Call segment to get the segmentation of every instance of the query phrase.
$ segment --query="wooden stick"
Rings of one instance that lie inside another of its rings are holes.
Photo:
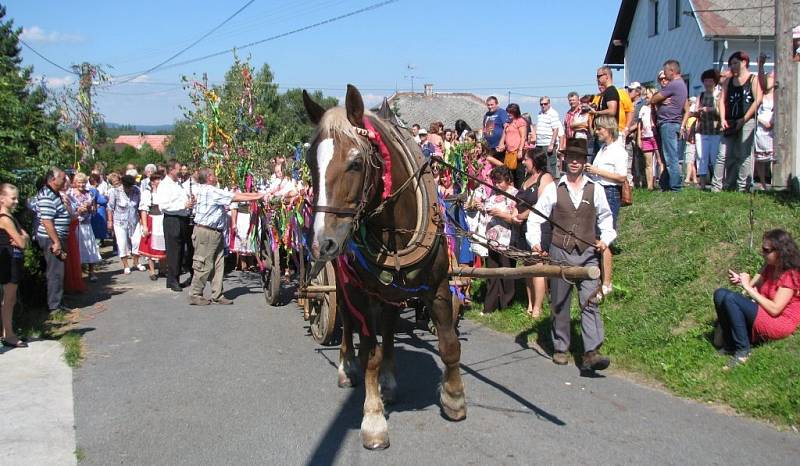
[[[524,266],[513,268],[500,267],[496,268],[454,267],[449,271],[450,276],[462,277],[485,278],[500,278],[509,279],[535,277],[547,277],[564,278],[571,280],[596,279],[600,277],[600,269],[596,266],[583,267],[573,266],[564,266],[544,264],[535,264],[537,265]]]

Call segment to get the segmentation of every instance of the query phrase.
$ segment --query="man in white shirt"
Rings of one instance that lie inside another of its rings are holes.
[[[559,174],[557,153],[555,151],[556,144],[559,139],[559,133],[561,126],[560,117],[557,111],[552,108],[550,98],[544,95],[540,100],[540,111],[537,117],[536,125],[532,129],[532,135],[531,139],[536,147],[544,148],[547,152],[548,166],[548,172],[555,177]]]
[[[611,212],[603,189],[583,174],[588,155],[585,140],[571,140],[564,152],[567,170],[557,183],[550,183],[544,190],[535,207],[545,217],[549,218],[552,224],[552,242],[549,249],[550,258],[556,263],[562,263],[574,266],[598,266],[600,255],[616,237]],[[578,280],[582,335],[584,350],[581,367],[583,371],[605,370],[610,364],[609,358],[601,355],[598,350],[604,339],[604,329],[596,298],[600,285],[600,279]],[[570,342],[570,308],[573,283],[560,278],[551,278],[550,283],[553,324],[551,332],[554,349],[553,362],[560,365],[567,365]],[[529,215],[526,238],[534,252],[543,252],[541,241],[541,224],[548,220],[538,215]],[[600,230],[600,239],[596,239],[596,229]]]
[[[167,175],[161,182],[157,191],[153,196],[153,202],[159,206],[164,216],[163,222],[168,270],[167,269],[166,287],[177,292],[182,292],[182,286],[188,286],[190,282],[180,283],[181,268],[184,262],[184,250],[189,237],[189,216],[194,203],[178,182],[178,176],[181,165],[178,161],[172,160],[167,164]]]

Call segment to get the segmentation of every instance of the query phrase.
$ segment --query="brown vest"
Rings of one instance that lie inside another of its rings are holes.
[[[588,246],[583,241],[576,241],[575,237],[579,237],[587,241],[593,240],[596,236],[596,228],[597,224],[596,209],[594,202],[594,194],[595,184],[588,181],[584,189],[582,201],[576,210],[570,197],[566,183],[562,183],[557,186],[557,200],[552,209],[550,219],[556,224],[561,225],[566,231],[553,225],[552,244],[569,252],[576,248],[582,254]]]

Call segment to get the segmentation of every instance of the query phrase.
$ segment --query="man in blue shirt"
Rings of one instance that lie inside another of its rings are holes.
[[[657,106],[657,120],[663,153],[667,170],[667,177],[662,179],[662,187],[663,191],[680,191],[682,186],[682,177],[680,167],[680,160],[683,153],[683,149],[679,135],[683,114],[684,106],[688,98],[688,89],[681,75],[680,63],[676,60],[667,60],[662,67],[668,81],[666,85],[650,99],[650,103]]]
[[[493,151],[495,156],[503,154],[497,153],[497,148],[502,138],[505,123],[508,121],[508,115],[506,111],[499,107],[497,97],[491,96],[486,99],[487,111],[483,118],[483,137],[489,148]],[[498,160],[502,160],[501,156]]]
[[[195,189],[194,221],[195,225],[192,237],[194,251],[192,264],[194,271],[189,299],[189,303],[193,305],[207,305],[211,303],[229,305],[233,302],[223,296],[224,257],[224,231],[228,223],[226,208],[233,202],[261,200],[265,197],[266,193],[236,193],[220,189],[216,185],[218,180],[213,170],[201,169],[198,175],[198,185]],[[206,282],[211,279],[212,296],[210,301],[202,296]]]

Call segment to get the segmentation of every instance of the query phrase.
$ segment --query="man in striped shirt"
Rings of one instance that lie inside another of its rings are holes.
[[[66,173],[58,167],[51,167],[46,176],[46,184],[39,192],[37,196],[37,208],[40,222],[37,231],[37,240],[44,254],[46,265],[47,295],[48,309],[52,312],[68,309],[62,304],[64,276],[64,262],[71,215],[60,194],[66,182]]]

